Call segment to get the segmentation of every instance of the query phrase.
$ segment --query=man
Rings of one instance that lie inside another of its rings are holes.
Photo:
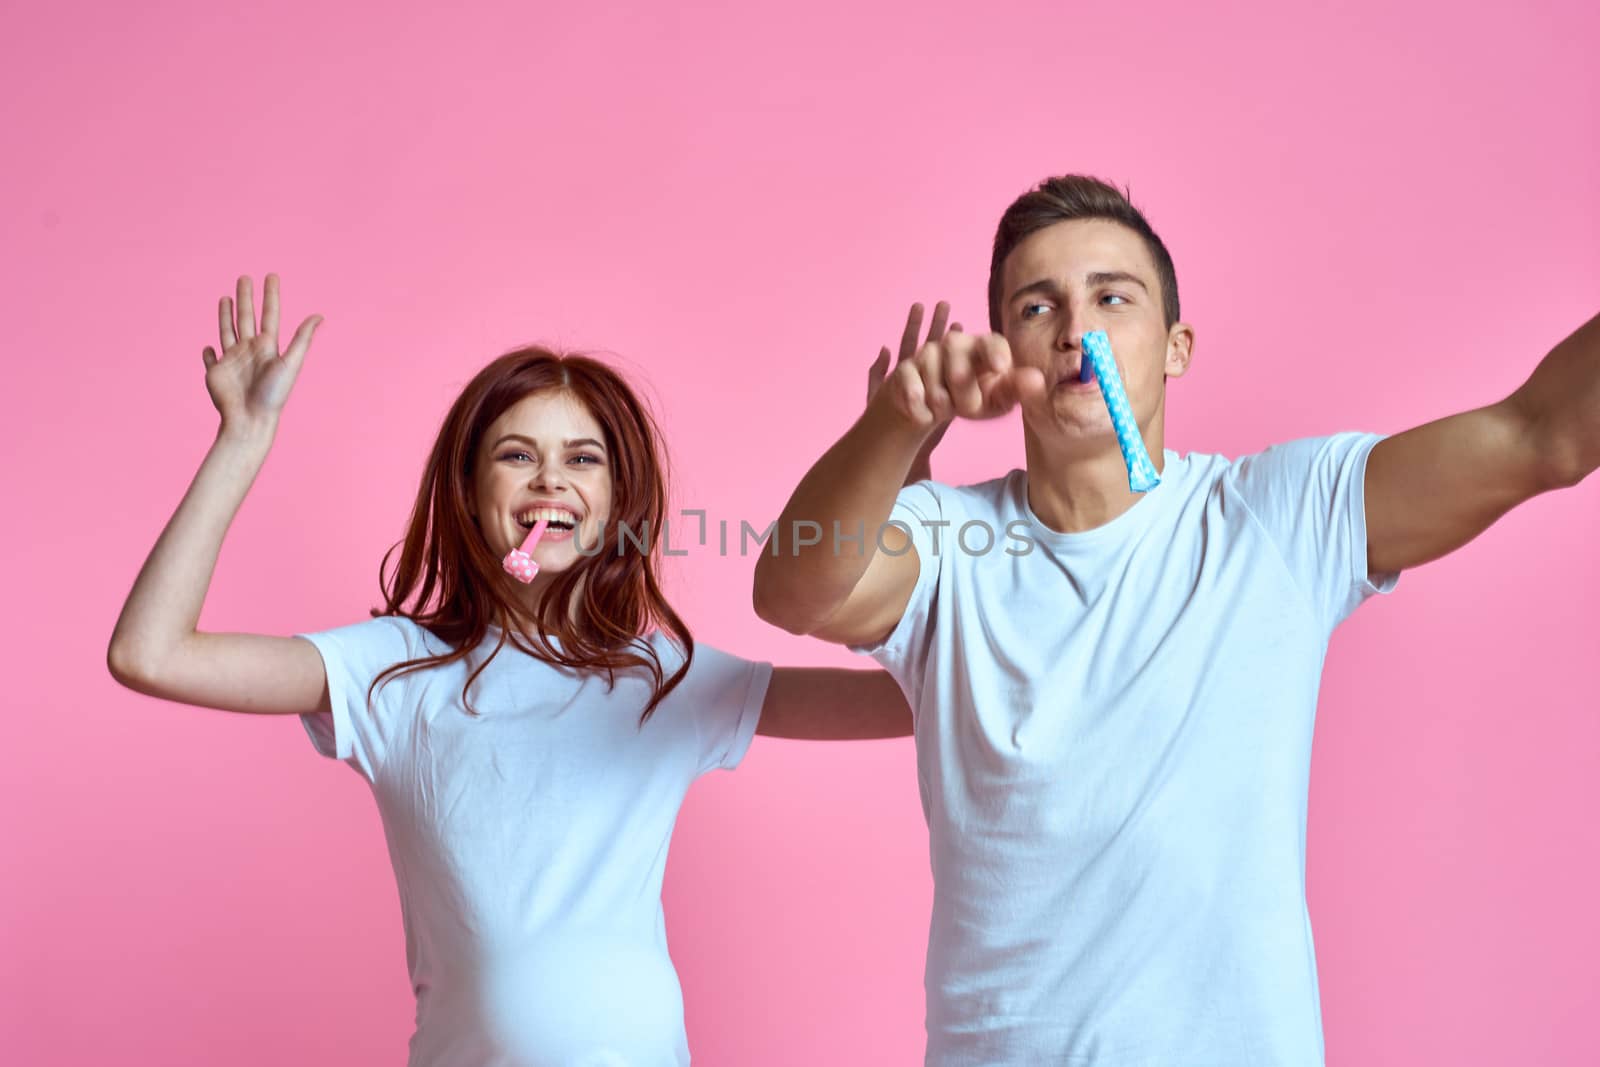
[[[1012,203],[999,224],[990,271],[990,335],[942,334],[942,306],[929,341],[896,366],[857,423],[818,461],[795,491],[777,527],[780,537],[818,522],[822,540],[799,537],[757,565],[755,608],[772,624],[867,651],[894,674],[911,700],[935,888],[926,979],[929,1064],[1308,1065],[1324,1060],[1315,963],[1304,892],[1304,839],[1312,720],[1330,632],[1368,596],[1393,589],[1398,572],[1454,551],[1524,499],[1580,480],[1600,464],[1600,317],[1574,332],[1509,399],[1383,439],[1358,433],[1290,443],[1237,461],[1164,449],[1165,381],[1189,370],[1196,332],[1181,320],[1175,271],[1162,241],[1119,190],[1089,177],[1052,178]],[[975,486],[901,485],[916,453],[954,418],[990,418],[1016,408],[1022,412],[1027,469]],[[1160,485],[1135,495],[1098,386],[1080,382],[1084,333],[1105,330]]]

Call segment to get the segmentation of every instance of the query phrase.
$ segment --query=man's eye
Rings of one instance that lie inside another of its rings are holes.
[[[1102,296],[1102,302],[1116,301],[1124,304],[1128,302],[1127,298],[1119,294],[1109,293]]]
[[[1022,310],[1022,317],[1025,319],[1034,317],[1047,309],[1047,305],[1040,303],[1031,303],[1024,306]]]

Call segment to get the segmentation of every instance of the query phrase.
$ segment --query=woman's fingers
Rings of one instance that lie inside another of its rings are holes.
[[[242,276],[238,279],[236,293],[237,321],[237,332],[240,340],[252,340],[256,335],[255,313],[252,282],[248,276]]]
[[[219,341],[224,353],[237,343],[232,300],[225,296],[220,299],[218,312],[219,322]]]
[[[303,321],[297,329],[282,357],[289,365],[292,372],[297,375],[318,326],[322,323],[323,319],[321,315],[312,315]]]
[[[279,325],[279,278],[270,272],[265,279],[261,323],[261,333],[275,344]]]

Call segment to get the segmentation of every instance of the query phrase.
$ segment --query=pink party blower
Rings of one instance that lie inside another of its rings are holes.
[[[547,520],[541,519],[535,523],[520,547],[509,551],[503,560],[503,569],[524,584],[531,583],[539,571],[539,565],[531,558],[531,552],[536,546],[547,526]]]

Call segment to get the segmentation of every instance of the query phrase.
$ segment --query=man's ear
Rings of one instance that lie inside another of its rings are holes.
[[[1188,324],[1180,322],[1173,325],[1169,331],[1164,368],[1165,377],[1180,377],[1188,371],[1191,362],[1195,340],[1195,330]]]

